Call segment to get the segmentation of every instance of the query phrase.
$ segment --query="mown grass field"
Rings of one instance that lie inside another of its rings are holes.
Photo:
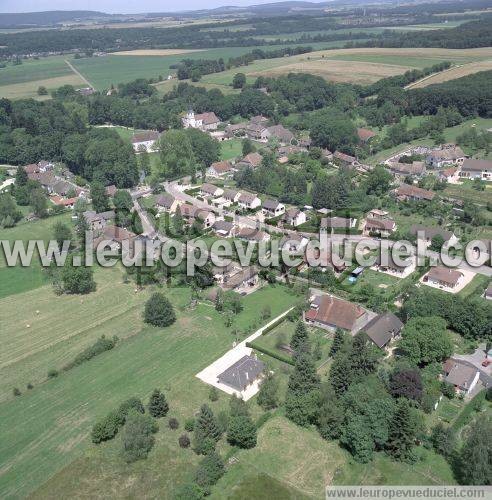
[[[53,343],[60,354],[77,350],[71,342],[76,342],[80,348],[92,344],[93,340],[105,332],[124,338],[114,349],[28,391],[0,404],[0,497],[22,497],[34,490],[81,455],[90,445],[88,436],[93,423],[125,399],[134,395],[146,399],[155,387],[164,389],[173,409],[180,418],[191,415],[207,399],[208,387],[195,378],[195,374],[232,346],[233,337],[214,308],[206,303],[189,310],[190,288],[172,288],[165,291],[177,310],[178,322],[166,329],[146,328],[141,317],[142,306],[151,289],[134,295],[134,284],[121,285],[121,272],[114,270],[102,270],[98,278],[100,289],[93,297],[55,297],[50,287],[42,287],[34,294],[18,294],[11,300],[0,301],[0,307],[17,312],[30,305],[24,318],[34,317],[32,331],[36,331],[36,340],[27,332],[16,333],[20,325],[9,321],[7,329],[2,328],[1,334],[12,351],[25,355],[12,370],[10,377],[22,379],[28,373],[30,360],[36,363],[41,379],[51,366],[41,366],[52,356],[39,351],[35,353],[32,348]],[[237,317],[236,325],[240,330],[257,323],[258,310],[269,302],[274,316],[288,308],[297,299],[282,286],[265,288],[243,299],[244,309]],[[72,479],[75,494],[80,494],[80,487],[91,478],[74,475]],[[118,482],[119,496],[125,496],[125,488],[133,486],[120,477]],[[166,461],[159,466],[159,474],[172,473]],[[151,474],[147,469],[136,466],[134,473]],[[115,474],[110,464],[104,474]],[[135,483],[134,488],[146,487]],[[78,329],[80,336],[73,336]]]
[[[46,283],[46,277],[37,258],[33,260],[32,266],[26,267],[17,266],[8,268],[2,248],[0,251],[0,299],[19,293],[38,288]],[[14,228],[4,229],[0,229],[0,240],[7,240],[13,243],[17,240],[27,243],[28,239],[48,241],[52,236],[52,229],[54,224],[58,221],[69,222],[70,218],[70,214],[66,213],[61,215],[34,222],[19,222]]]
[[[0,69],[0,96],[13,99],[33,97],[39,99],[48,97],[44,96],[38,96],[37,91],[40,85],[46,87],[49,92],[63,85],[68,84],[78,87],[82,87],[86,85],[84,81],[72,71],[65,61],[68,56],[54,56],[45,58],[24,60],[21,65],[15,66],[10,64],[6,67]]]

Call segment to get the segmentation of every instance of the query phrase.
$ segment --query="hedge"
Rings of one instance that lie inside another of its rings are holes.
[[[254,343],[255,342],[249,343],[250,342],[246,343],[246,347],[249,347],[254,349],[265,354],[288,364],[293,365],[295,364],[292,358],[286,355],[277,352],[271,349],[260,346]]]
[[[286,320],[287,316],[287,315],[284,316],[278,319],[268,326],[262,331],[262,335],[266,335],[275,328],[281,324]]]

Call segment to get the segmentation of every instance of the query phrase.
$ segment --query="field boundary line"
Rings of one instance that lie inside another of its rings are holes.
[[[78,70],[66,59],[64,61],[74,73],[82,79],[89,87],[94,88],[95,88],[83,74]]]

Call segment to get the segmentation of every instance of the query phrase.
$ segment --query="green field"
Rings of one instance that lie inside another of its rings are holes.
[[[233,139],[229,140],[220,142],[221,152],[221,160],[228,160],[236,158],[242,155],[242,140],[238,139]]]
[[[28,267],[7,267],[2,249],[0,252],[0,299],[19,293],[38,288],[46,283],[46,279],[45,274],[41,267],[38,259],[34,260],[32,266]],[[16,240],[20,240],[26,242],[30,239],[48,241],[52,236],[52,229],[55,222],[59,221],[68,222],[70,219],[70,214],[66,213],[58,216],[49,218],[34,222],[19,222],[14,228],[4,229],[0,229],[0,240],[8,240],[12,242]]]
[[[156,78],[161,75],[165,78],[176,71],[169,66],[177,64],[185,58],[216,59],[222,58],[226,60],[250,52],[256,48],[263,48],[267,50],[274,50],[278,46],[260,46],[258,47],[230,47],[213,49],[174,55],[161,56],[149,55],[111,55],[73,60],[72,64],[98,89],[107,89],[111,85],[131,81],[137,78]],[[239,71],[235,67],[235,72]]]
[[[49,92],[63,85],[68,84],[81,88],[87,85],[81,78],[72,71],[65,61],[70,56],[54,56],[45,58],[24,60],[21,65],[15,66],[10,64],[6,67],[0,69],[0,97],[15,98],[24,98],[33,97],[37,99],[44,99],[48,96],[37,96],[37,90],[39,86],[45,86]]]
[[[141,318],[142,305],[150,290],[135,294],[133,284],[123,285],[121,269],[98,271],[99,290],[95,294],[82,297],[55,296],[50,286],[1,300],[0,306],[14,318],[14,311],[26,310],[21,326],[12,320],[0,332],[3,345],[10,354],[3,358],[3,369],[22,391],[23,395],[0,404],[0,494],[1,498],[25,496],[82,454],[90,446],[88,435],[94,422],[127,398],[136,395],[146,399],[155,386],[165,390],[173,409],[180,418],[191,415],[207,398],[208,387],[193,376],[232,346],[233,337],[214,308],[205,304],[189,310],[190,288],[170,288],[166,293],[177,309],[178,321],[167,329],[145,328]],[[56,355],[76,351],[91,344],[95,338],[105,333],[125,338],[114,349],[26,392],[23,385],[28,375],[42,379],[50,368],[63,362]],[[273,317],[288,308],[296,299],[281,286],[265,288],[243,299],[244,309],[237,317],[236,326],[242,330],[257,323],[257,312],[266,303],[270,304]],[[72,476],[76,492],[88,478]],[[11,364],[12,351],[20,354],[17,364]],[[160,475],[167,469],[167,461],[160,466]],[[34,324],[27,332],[25,327],[28,320]],[[55,348],[53,355],[45,350]],[[36,342],[31,336],[36,331]]]
[[[26,60],[20,65],[16,65],[8,64],[7,67],[0,69],[0,87],[14,84],[30,82],[36,80],[42,80],[50,78],[54,78],[72,74],[71,70],[65,61],[66,57],[62,56],[52,56],[54,57],[41,58],[37,60],[32,59]]]

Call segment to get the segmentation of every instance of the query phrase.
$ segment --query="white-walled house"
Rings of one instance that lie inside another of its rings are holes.
[[[241,208],[248,209],[255,209],[261,206],[261,202],[260,197],[259,199],[257,195],[251,193],[245,192],[241,192],[241,193],[238,199],[238,203]]]
[[[139,152],[144,150],[148,152],[155,151],[157,146],[157,142],[160,137],[159,131],[145,131],[143,132],[135,133],[131,140],[133,148],[135,152]]]
[[[189,110],[185,117],[182,118],[182,123],[184,128],[197,128],[206,131],[212,130],[216,130],[220,123],[220,119],[216,116],[214,112],[207,112],[199,114],[195,114],[193,110]]]
[[[263,202],[262,208],[263,214],[268,217],[276,217],[282,215],[285,211],[285,205],[281,203],[277,200],[272,199],[268,199]]]
[[[297,208],[288,208],[285,212],[283,219],[284,223],[291,226],[296,227],[305,223],[307,220],[306,213]]]

